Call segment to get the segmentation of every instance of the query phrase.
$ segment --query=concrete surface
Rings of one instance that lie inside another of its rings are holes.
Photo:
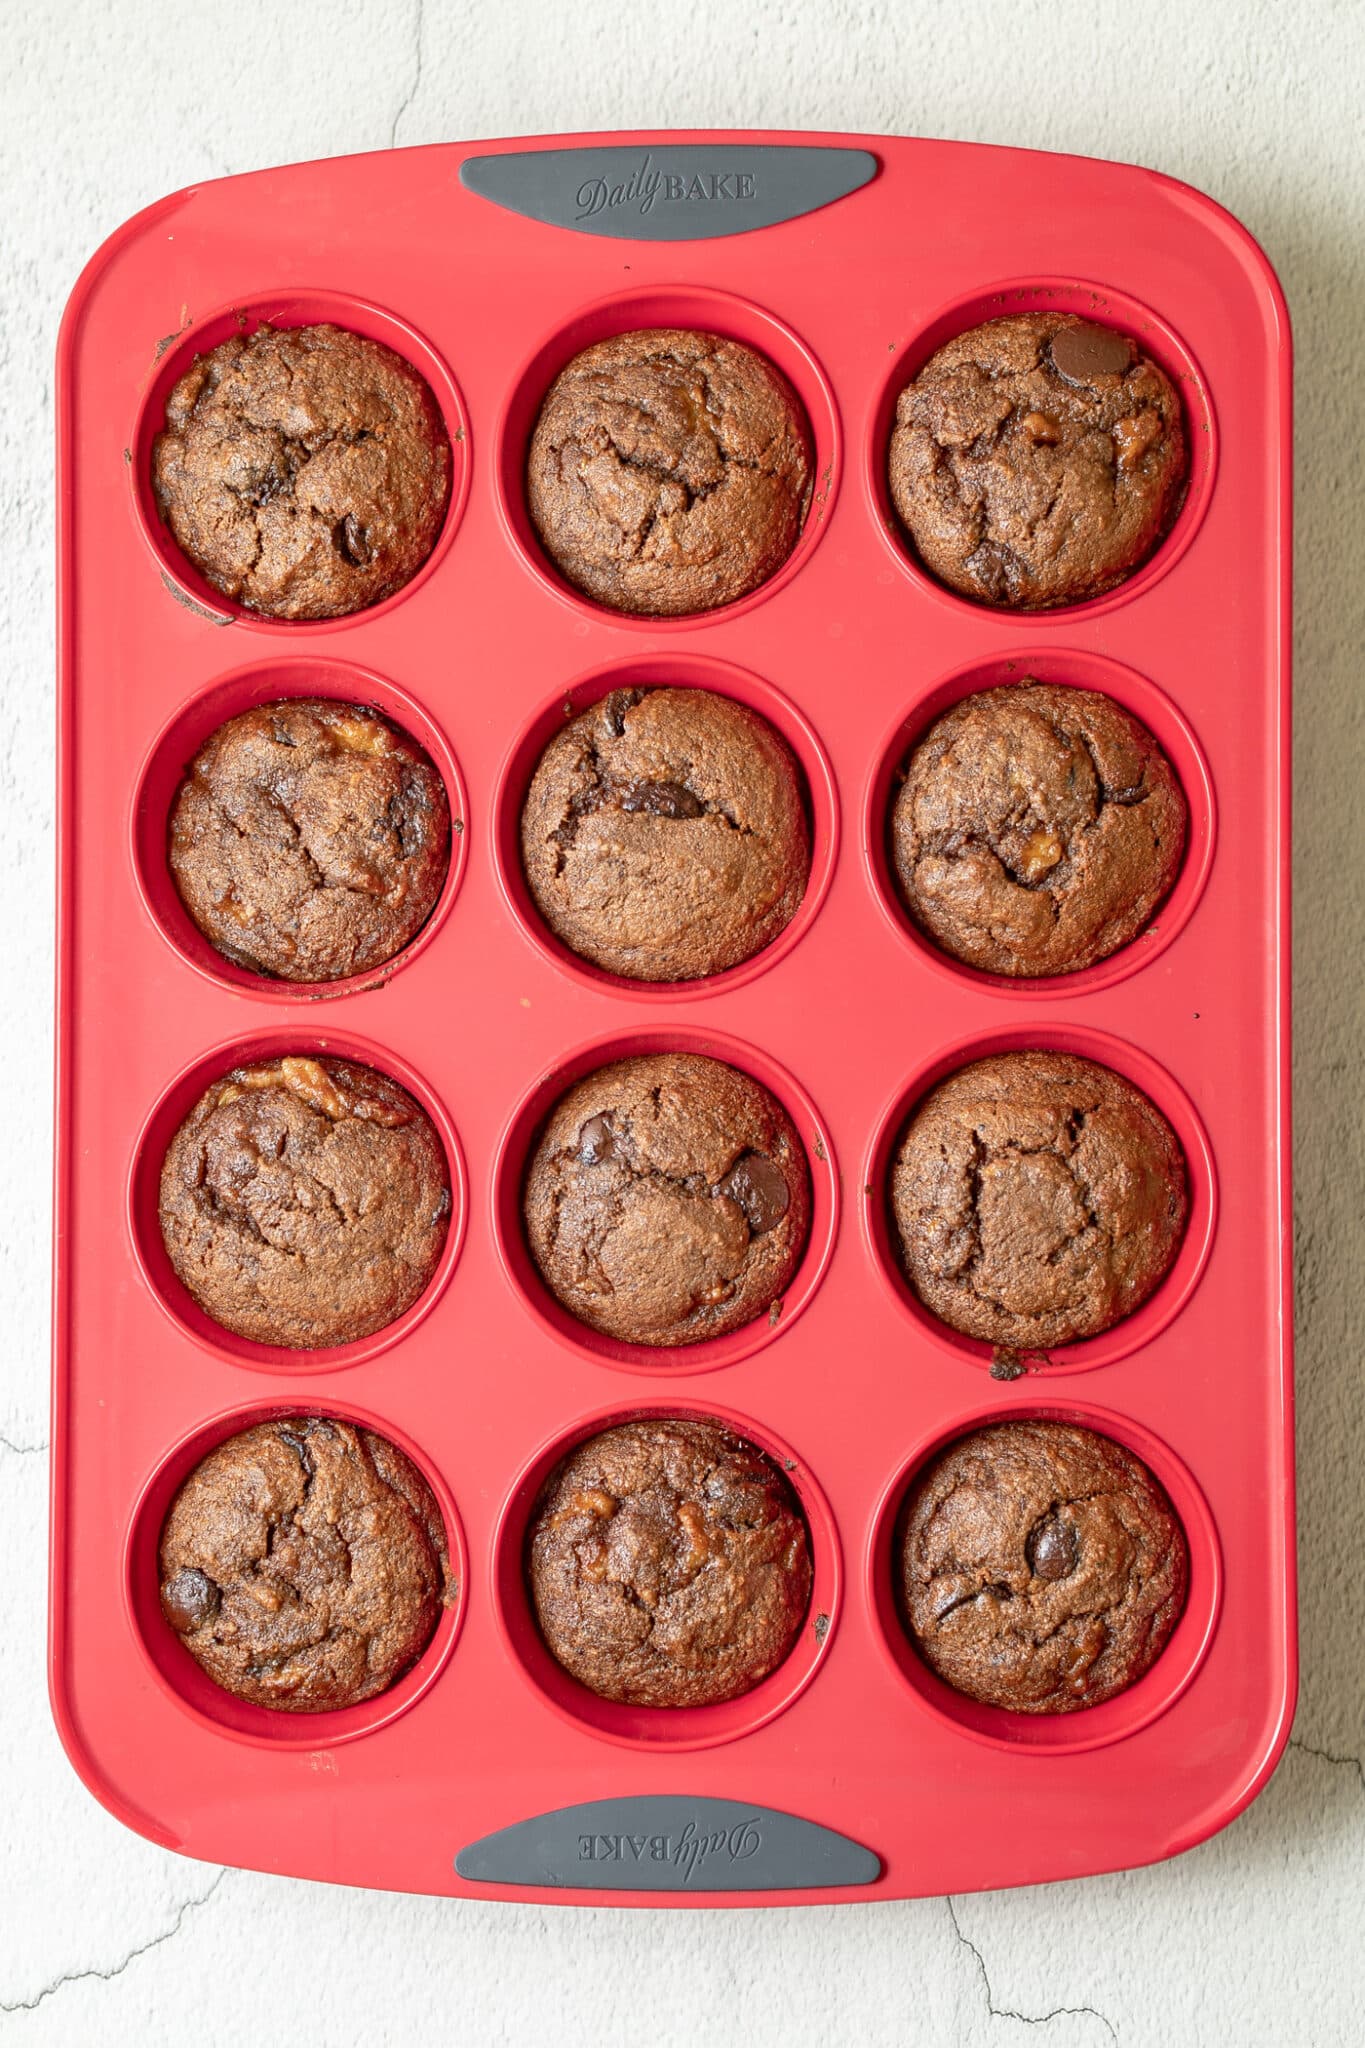
[[[1337,2044],[1365,2039],[1365,1604],[1360,1600],[1365,1400],[1361,1337],[1362,1162],[1362,735],[1365,166],[1361,151],[1365,21],[1359,3],[1152,0],[1140,11],[1081,0],[867,5],[855,0],[642,0],[614,11],[601,0],[512,0],[483,9],[417,0],[251,0],[191,10],[166,0],[53,0],[45,7],[5,9],[0,450],[5,546],[0,797],[7,973],[0,981],[8,1158],[0,1182],[5,1350],[0,1395],[0,1781],[0,2040],[17,2044],[343,2044],[680,2042],[708,2036],[749,2043],[1010,2044]],[[875,1907],[692,1916],[477,1907],[339,1891],[185,1863],[124,1832],[77,1784],[50,1728],[43,1683],[47,1295],[51,706],[51,351],[60,307],[85,257],[121,218],[177,185],[272,163],[453,137],[686,123],[846,128],[1020,143],[1146,162],[1208,189],[1249,223],[1280,270],[1296,321],[1300,383],[1300,541],[1298,561],[1298,1179],[1304,1687],[1294,1743],[1261,1802],[1222,1836],[1171,1866],[1064,1887]]]

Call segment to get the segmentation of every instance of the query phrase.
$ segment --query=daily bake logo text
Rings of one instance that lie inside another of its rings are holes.
[[[726,1829],[699,1832],[690,1820],[679,1834],[636,1834],[587,1833],[578,1835],[578,1861],[667,1864],[681,1872],[685,1884],[710,1860],[719,1858],[730,1863],[745,1862],[760,1851],[763,1841],[759,1816],[754,1815]]]
[[[590,220],[604,211],[633,206],[643,216],[649,215],[656,203],[721,204],[753,200],[757,196],[755,174],[741,171],[681,173],[661,171],[648,151],[640,165],[625,180],[613,181],[601,176],[584,180],[576,190],[576,221]]]

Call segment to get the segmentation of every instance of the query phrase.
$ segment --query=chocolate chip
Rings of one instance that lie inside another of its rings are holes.
[[[1090,384],[1098,377],[1122,376],[1132,364],[1132,349],[1127,337],[1110,328],[1085,323],[1059,329],[1050,342],[1050,352],[1053,368],[1070,383]]]
[[[786,1179],[774,1161],[766,1155],[755,1152],[745,1153],[720,1183],[717,1192],[727,1195],[744,1209],[753,1236],[762,1235],[776,1227],[788,1211],[790,1194]]]
[[[183,1568],[161,1587],[161,1606],[166,1619],[178,1633],[185,1634],[197,1629],[216,1615],[220,1602],[219,1587],[198,1568]]]
[[[613,1129],[609,1116],[600,1114],[589,1119],[582,1127],[579,1134],[579,1156],[584,1164],[593,1165],[609,1160],[617,1155]]]
[[[1026,1548],[1029,1565],[1034,1575],[1047,1581],[1057,1581],[1068,1577],[1076,1568],[1079,1558],[1079,1539],[1074,1526],[1060,1520],[1055,1512],[1040,1520],[1031,1533]]]
[[[343,520],[337,523],[333,530],[333,541],[339,553],[354,566],[365,567],[372,561],[373,552],[368,531],[349,513]]]
[[[668,781],[636,782],[625,785],[620,798],[620,809],[630,813],[641,813],[671,819],[689,819],[702,815],[703,806],[695,793],[683,785]]]
[[[624,689],[611,692],[603,702],[603,716],[609,733],[614,737],[623,737],[625,729],[625,713],[639,702],[644,693],[639,690]]]

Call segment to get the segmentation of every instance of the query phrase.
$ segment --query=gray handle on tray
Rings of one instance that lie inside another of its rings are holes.
[[[650,144],[519,151],[469,157],[461,164],[460,179],[465,188],[517,214],[577,232],[623,239],[672,242],[716,238],[767,227],[814,211],[860,188],[874,177],[879,164],[871,151],[836,146],[751,144],[738,136],[710,144]]]
[[[454,1860],[457,1874],[472,1882],[600,1890],[661,1891],[759,1891],[867,1885],[876,1881],[882,1868],[876,1854],[829,1828],[766,1807],[719,1798],[660,1795],[612,1798],[567,1807],[515,1823],[462,1848]]]

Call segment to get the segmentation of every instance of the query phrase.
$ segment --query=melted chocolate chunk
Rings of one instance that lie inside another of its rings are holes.
[[[1132,365],[1132,349],[1127,337],[1110,328],[1087,324],[1062,328],[1053,337],[1049,345],[1052,365],[1061,376],[1071,383],[1090,384],[1097,377],[1124,375]]]
[[[676,782],[659,781],[655,782],[635,782],[626,785],[620,797],[620,808],[629,813],[641,813],[671,819],[690,819],[702,815],[703,805],[693,791]]]
[[[767,1155],[751,1151],[744,1154],[720,1184],[718,1190],[738,1203],[746,1214],[752,1234],[758,1236],[774,1229],[786,1214],[790,1199],[788,1184],[779,1167]]]
[[[1030,1568],[1035,1576],[1048,1581],[1059,1581],[1071,1575],[1079,1560],[1079,1540],[1075,1528],[1052,1513],[1036,1525],[1028,1540],[1027,1553]]]
[[[582,1127],[579,1133],[579,1155],[584,1164],[593,1165],[610,1160],[616,1153],[614,1133],[610,1118],[605,1114],[598,1114],[589,1119]]]
[[[161,1606],[166,1619],[179,1634],[187,1634],[197,1629],[217,1614],[220,1601],[219,1587],[198,1568],[187,1567],[180,1570],[161,1587]]]

